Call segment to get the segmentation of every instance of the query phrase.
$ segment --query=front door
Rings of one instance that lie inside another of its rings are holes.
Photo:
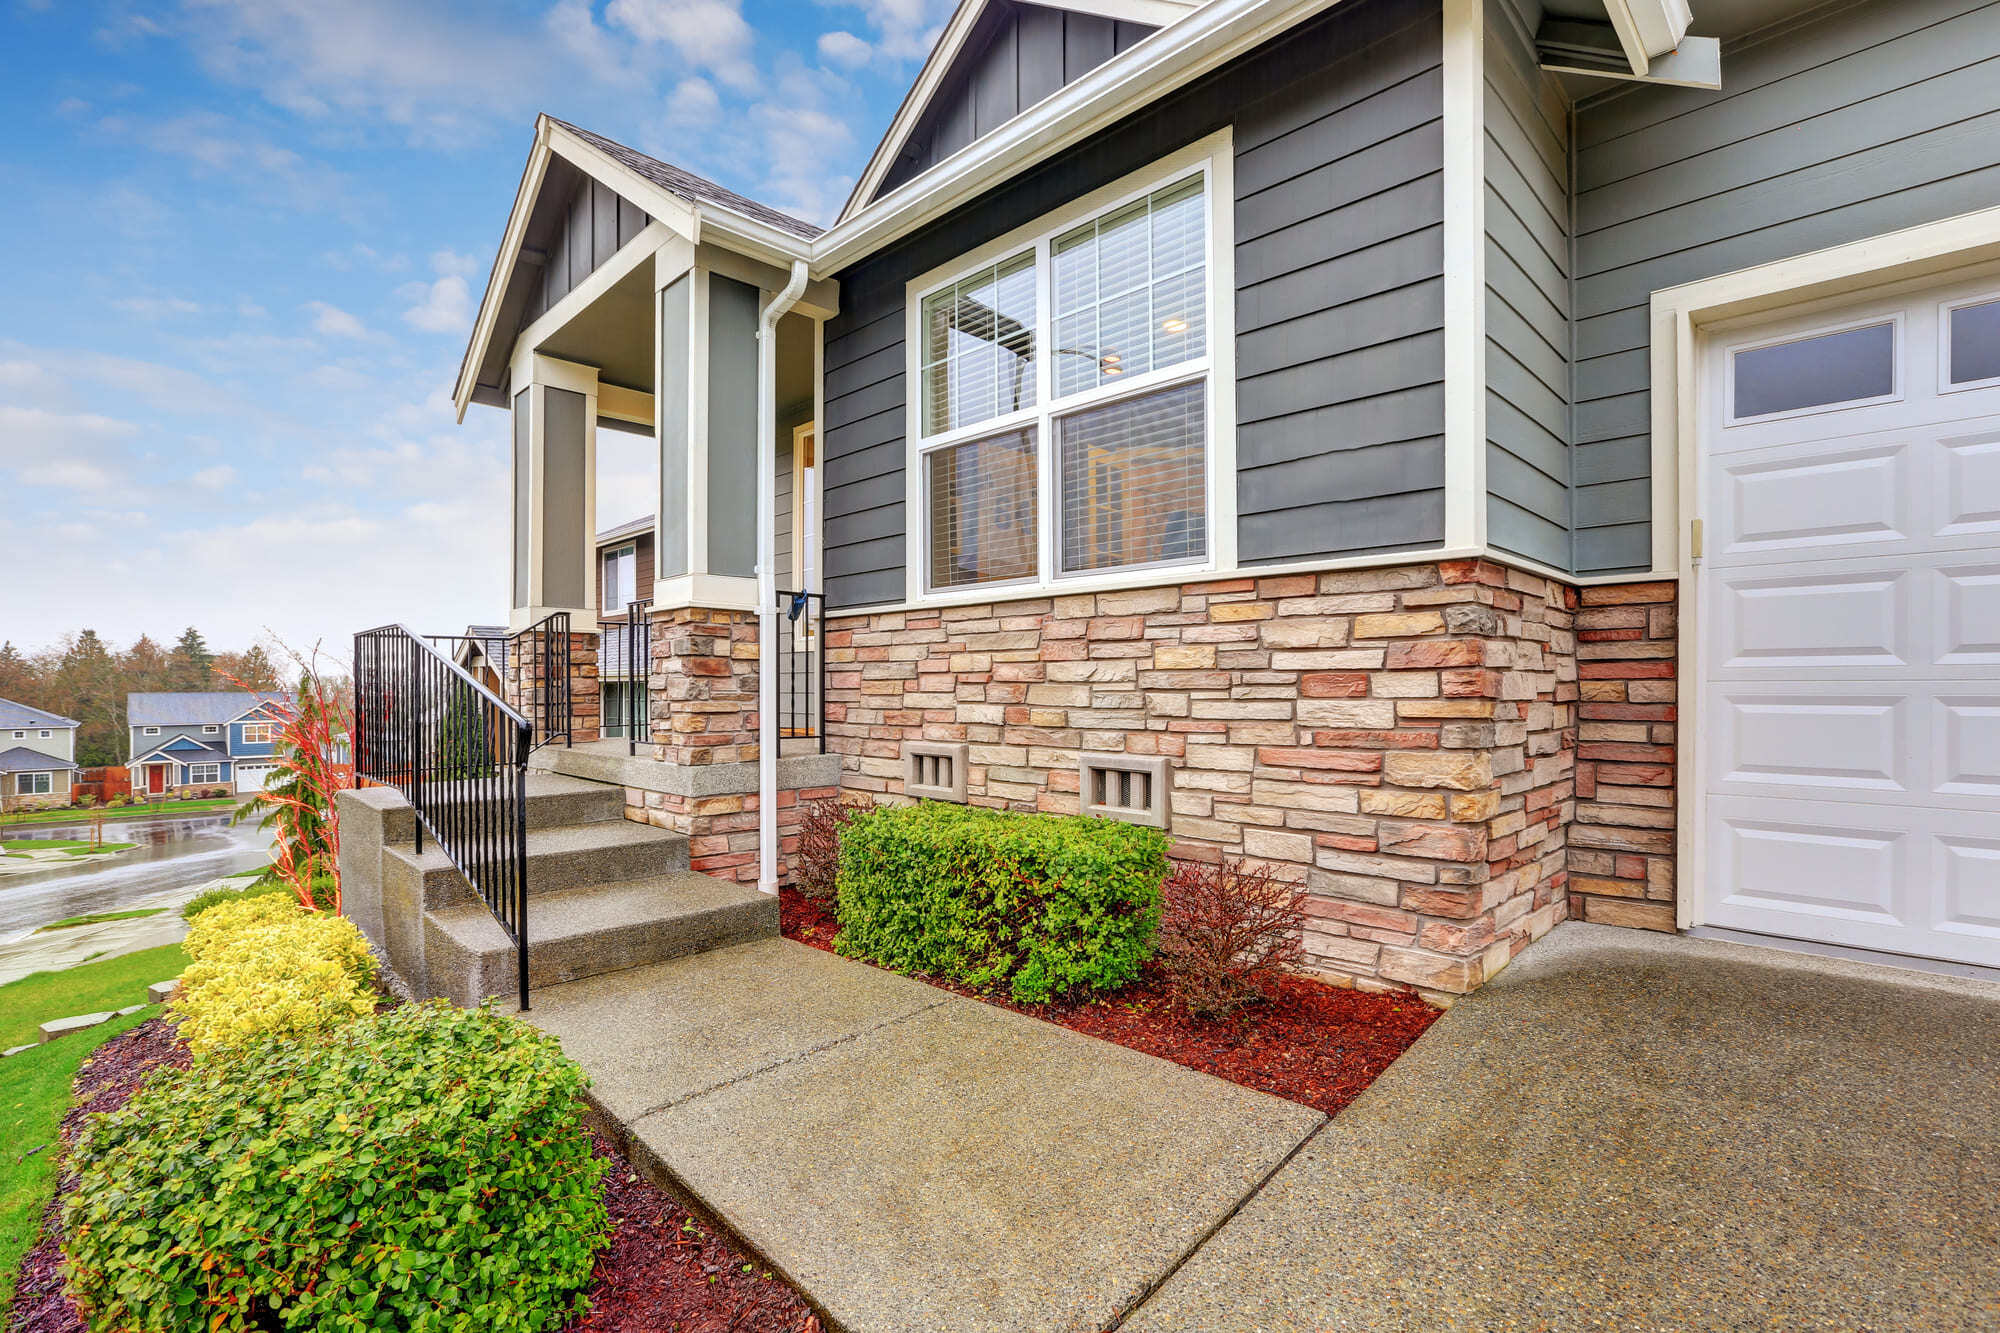
[[[147,790],[149,794],[159,794],[164,792],[166,771],[164,767],[159,765],[148,765],[147,770]]]
[[[2000,275],[1850,302],[1715,335],[1704,355],[1699,497],[1707,547],[1697,571],[1700,912],[1706,925],[1981,966],[2000,966]]]

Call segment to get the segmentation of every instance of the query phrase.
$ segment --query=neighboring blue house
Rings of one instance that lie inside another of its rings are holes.
[[[130,693],[127,704],[130,759],[127,764],[136,795],[156,796],[225,786],[244,793],[260,792],[276,773],[275,756],[277,739],[290,698],[282,692],[227,692]]]

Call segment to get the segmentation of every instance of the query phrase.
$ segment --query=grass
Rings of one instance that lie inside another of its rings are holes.
[[[61,851],[74,855],[87,855],[125,851],[137,845],[133,843],[108,842],[97,844],[86,841],[51,839],[16,839],[0,841],[0,848],[10,852],[45,851]]]
[[[187,966],[187,957],[177,943],[83,964],[60,971],[35,973],[0,987],[0,1050],[31,1042],[37,1039],[39,1024],[53,1018],[117,1009],[145,1001],[145,986],[177,975]],[[0,1065],[0,1072],[12,1065],[10,1061]]]
[[[41,812],[19,812],[0,815],[0,825],[15,824],[45,824],[87,821],[100,815],[107,820],[193,813],[232,809],[240,799],[232,796],[212,799],[173,800],[156,803],[141,802],[121,807],[98,807],[88,810],[66,809]]]
[[[101,1044],[158,1014],[159,1006],[148,1006],[143,1011],[0,1062],[0,1143],[7,1146],[0,1150],[0,1312],[12,1303],[19,1263],[38,1237],[42,1215],[54,1190],[58,1127],[70,1104],[72,1084],[81,1065]]]
[[[148,917],[165,912],[165,908],[150,908],[88,914],[69,918],[38,928],[37,934],[78,926],[121,920]]]

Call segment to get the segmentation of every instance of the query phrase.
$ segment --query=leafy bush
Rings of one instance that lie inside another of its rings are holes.
[[[835,893],[841,829],[867,806],[844,802],[836,795],[805,802],[802,809],[797,844],[794,885],[803,896],[816,899],[830,898]]]
[[[191,960],[172,1001],[182,1036],[196,1056],[207,1056],[267,1034],[299,1037],[373,1012],[375,963],[365,938],[350,920],[306,911],[288,896],[269,894],[216,905],[194,917],[182,946]]]
[[[1219,1018],[1233,1014],[1252,1001],[1266,997],[1277,977],[1295,968],[1302,956],[1301,932],[1305,923],[1306,890],[1294,882],[1274,878],[1269,870],[1230,860],[1219,865],[1179,862],[1164,886],[1159,944],[1160,960],[1174,989],[1196,1017]]]
[[[521,1333],[558,1327],[582,1308],[581,1293],[610,1229],[598,1189],[604,1167],[593,1155],[578,1100],[587,1080],[551,1037],[487,1009],[466,1011],[435,1003],[406,1007],[343,1026],[312,1042],[262,1040],[225,1056],[158,1073],[121,1110],[90,1118],[75,1150],[76,1186],[65,1199],[63,1221],[70,1288],[94,1333],[141,1328],[152,1333],[245,1333],[249,1330],[408,1330],[412,1333]]]
[[[211,908],[227,903],[240,902],[248,899],[276,895],[291,896],[290,886],[275,879],[261,878],[242,888],[218,888],[209,890],[189,900],[181,910],[183,920],[191,923],[197,916]]]
[[[847,823],[840,834],[836,950],[901,970],[931,973],[983,988],[1004,986],[1017,1001],[1042,1002],[1129,983],[1150,951],[1159,913],[1160,883],[1167,870],[1167,836],[1159,830],[1095,818],[1010,813],[944,803],[928,802],[860,814]]]

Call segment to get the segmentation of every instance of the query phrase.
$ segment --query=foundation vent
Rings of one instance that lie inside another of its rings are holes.
[[[916,798],[965,803],[967,791],[967,745],[962,743],[907,741],[903,748],[905,767],[904,788],[907,795]]]
[[[1170,768],[1165,757],[1086,753],[1080,756],[1079,784],[1079,812],[1165,829],[1169,821]]]

